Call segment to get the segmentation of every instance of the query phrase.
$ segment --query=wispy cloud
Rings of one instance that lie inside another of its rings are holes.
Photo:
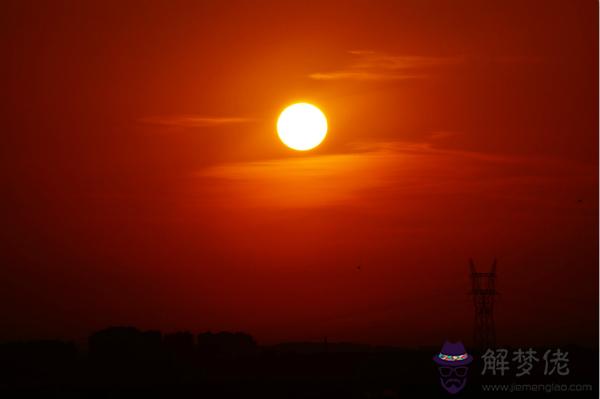
[[[414,207],[415,211],[422,209],[415,201],[434,201],[436,207],[443,206],[443,200],[453,201],[459,198],[478,199],[483,203],[507,201],[517,207],[518,203],[526,207],[539,201],[540,192],[547,194],[548,206],[555,206],[557,200],[570,207],[575,204],[571,193],[589,193],[597,179],[588,166],[550,158],[539,158],[437,147],[429,142],[382,142],[376,143],[353,143],[345,153],[255,161],[214,164],[194,173],[194,178],[202,180],[197,197],[204,205],[230,209],[255,208],[281,209],[286,208],[313,208],[345,206],[356,208],[367,208],[374,212],[401,204]]]
[[[314,73],[309,75],[310,78],[316,80],[360,80],[365,81],[396,80],[419,79],[427,76],[423,74],[409,74],[395,73],[395,74],[367,71],[362,71],[340,70],[341,71],[336,71],[324,73]]]
[[[198,172],[196,178],[211,179],[210,189],[219,193],[218,206],[227,206],[227,201],[232,200],[235,207],[245,206],[296,207],[316,207],[342,204],[360,206],[372,195],[378,196],[383,192],[392,191],[391,197],[423,191],[427,194],[444,193],[448,190],[453,192],[481,181],[479,175],[483,173],[495,174],[499,170],[517,169],[523,164],[518,158],[475,152],[436,149],[427,143],[408,143],[391,142],[378,144],[358,143],[351,146],[348,153],[317,156],[213,165]],[[216,194],[204,192],[202,197],[205,202]]]
[[[251,118],[237,117],[217,117],[194,115],[180,115],[178,116],[157,116],[141,118],[140,121],[143,123],[157,125],[188,128],[205,127],[212,127],[224,125],[240,124],[252,122],[255,120]]]
[[[455,65],[463,62],[462,57],[439,57],[407,55],[393,55],[371,51],[356,50],[348,52],[353,56],[353,62],[343,68],[336,70],[324,72],[318,72],[310,74],[309,77],[316,80],[362,80],[366,81],[371,80],[400,80],[424,78],[428,76],[432,73],[432,69],[442,66]]]
[[[461,133],[453,131],[434,131],[436,132],[432,132],[429,136],[429,140],[432,142],[436,142],[442,140],[446,140],[446,139],[455,137],[460,135]]]

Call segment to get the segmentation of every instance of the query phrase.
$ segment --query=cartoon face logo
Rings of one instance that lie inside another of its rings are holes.
[[[446,341],[443,345],[440,353],[434,356],[433,360],[438,366],[438,370],[442,387],[451,394],[455,394],[461,391],[466,386],[469,365],[472,361],[473,357],[467,353],[462,342],[452,342]]]

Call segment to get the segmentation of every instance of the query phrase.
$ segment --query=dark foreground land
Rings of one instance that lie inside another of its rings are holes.
[[[34,394],[38,397],[119,397],[142,393],[146,396],[224,398],[353,398],[450,397],[440,386],[438,370],[432,359],[440,347],[409,349],[341,343],[290,343],[266,347],[257,345],[250,335],[239,333],[205,333],[195,336],[186,332],[163,335],[154,331],[142,332],[132,327],[116,327],[95,333],[90,337],[88,352],[78,351],[73,343],[57,341],[12,342],[0,344],[0,397],[11,397],[16,393]],[[575,398],[598,397],[598,350],[574,347],[563,347],[569,354],[569,375],[545,375],[543,360],[535,364],[530,376],[514,377],[518,366],[512,363],[504,375],[482,375],[483,361],[477,353],[469,369],[465,389],[454,397],[518,396],[571,397]]]

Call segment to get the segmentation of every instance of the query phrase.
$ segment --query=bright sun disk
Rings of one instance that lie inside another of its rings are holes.
[[[303,151],[312,149],[319,145],[324,139],[328,130],[327,120],[324,114],[316,106],[306,103],[297,103],[287,107],[280,115],[277,122],[277,129],[279,137],[283,143],[294,150]]]

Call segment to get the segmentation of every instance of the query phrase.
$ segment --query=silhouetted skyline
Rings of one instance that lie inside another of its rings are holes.
[[[274,345],[258,345],[250,334],[239,332],[203,332],[196,334],[185,331],[164,334],[157,330],[144,331],[132,326],[113,326],[91,333],[87,350],[78,349],[72,342],[50,340],[11,342],[0,342],[0,392],[9,393],[18,390],[42,392],[49,391],[66,395],[150,391],[154,394],[166,394],[218,395],[222,397],[336,397],[340,395],[354,397],[395,397],[410,394],[431,395],[441,393],[436,369],[430,360],[440,347],[407,348],[338,342],[291,342]],[[483,384],[500,383],[540,383],[542,377],[545,384],[585,384],[593,389],[581,394],[585,397],[597,395],[597,349],[569,346],[562,349],[568,351],[570,372],[567,376],[544,376],[539,369],[531,376],[517,379],[513,377],[499,378],[479,375],[482,367],[481,352],[470,350],[473,371],[469,374],[469,384],[462,394],[469,396],[480,396]],[[546,348],[535,348],[541,352]]]

